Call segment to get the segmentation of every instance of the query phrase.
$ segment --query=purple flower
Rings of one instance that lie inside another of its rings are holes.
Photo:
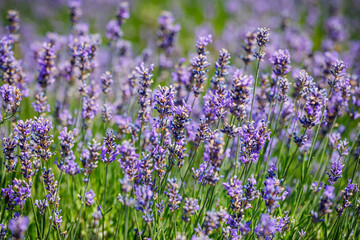
[[[286,48],[285,50],[279,49],[279,50],[275,52],[271,58],[269,59],[272,64],[273,64],[275,68],[273,70],[276,76],[284,76],[291,71],[290,60],[290,54],[288,50]]]
[[[106,71],[101,77],[102,90],[104,94],[108,94],[109,93],[111,89],[110,89],[113,82],[112,76],[110,72]]]
[[[82,163],[83,167],[83,173],[85,176],[84,180],[85,182],[89,180],[89,176],[97,166],[98,161],[99,159],[101,147],[100,147],[99,143],[97,143],[93,138],[93,141],[88,143],[88,149],[84,149],[81,155],[81,157],[80,159]]]
[[[215,76],[213,77],[211,81],[213,85],[213,89],[217,90],[221,86],[223,86],[226,82],[225,76],[228,75],[228,70],[230,67],[230,57],[231,59],[229,52],[225,49],[221,49],[219,58],[218,59],[215,63]]]
[[[198,55],[206,55],[207,53],[206,48],[211,42],[212,44],[212,35],[210,34],[207,36],[202,36],[198,37],[196,44],[196,47]]]
[[[143,61],[136,69],[139,75],[139,80],[140,88],[138,89],[139,97],[139,101],[140,107],[138,115],[140,119],[141,123],[145,122],[149,119],[147,108],[150,104],[150,101],[149,96],[151,92],[151,91],[150,87],[153,82],[152,78],[153,74],[152,75],[153,68],[153,64],[150,65],[149,68],[145,68]]]
[[[3,224],[0,224],[0,239],[3,239],[1,240],[5,239],[6,233],[7,233],[6,228]]]
[[[125,176],[127,176],[130,181],[132,181],[138,176],[139,168],[139,163],[138,159],[140,154],[136,154],[136,149],[132,145],[132,144],[127,141],[125,141],[120,145],[119,149],[119,153],[121,156],[118,160]]]
[[[20,150],[20,155],[19,153],[18,157],[21,163],[21,170],[24,178],[30,180],[34,173],[33,174],[32,166],[33,164],[31,160],[32,156],[31,151],[31,147],[29,142],[31,134],[31,127],[32,121],[30,120],[26,120],[25,122],[21,120],[20,119],[17,123],[16,127],[14,128],[15,136],[18,142],[18,146]]]
[[[163,130],[166,126],[167,119],[173,114],[174,108],[174,103],[173,99],[175,94],[176,94],[176,90],[172,86],[168,87],[167,86],[163,87],[159,87],[159,90],[155,91],[154,96],[154,103],[156,104],[154,108],[158,111],[160,120],[160,124],[159,128]]]
[[[142,211],[143,215],[143,218],[145,222],[151,222],[155,219],[153,219],[152,209],[151,207],[153,203],[153,192],[150,185],[139,185],[135,187],[135,194],[137,203],[136,208],[138,211]]]
[[[256,40],[259,47],[262,47],[267,45],[270,40],[270,29],[268,28],[258,28],[258,31],[256,36]]]
[[[227,190],[227,194],[233,199],[236,198],[240,198],[243,193],[242,187],[243,189],[242,183],[239,179],[238,180],[236,175],[232,177],[228,183],[223,183],[225,191],[226,190]]]
[[[209,139],[205,144],[204,158],[204,162],[208,162],[218,171],[219,171],[225,157],[224,148],[224,142],[223,135],[220,131],[216,131],[211,134]]]
[[[54,177],[54,173],[50,172],[53,170],[51,168],[47,170],[46,171],[44,167],[43,172],[43,176],[42,174],[45,189],[48,193],[46,196],[49,205],[50,204],[55,204],[57,208],[60,199],[57,191],[58,187],[57,189],[58,184]]]
[[[336,211],[337,211],[338,215],[342,215],[345,209],[351,207],[352,205],[351,200],[350,202],[350,197],[354,195],[358,190],[357,184],[353,184],[351,179],[348,180],[348,185],[346,186],[344,190],[342,190],[342,194],[343,202],[341,206],[339,203],[339,206],[335,207]]]
[[[55,61],[56,57],[55,53],[55,49],[53,45],[45,42],[43,45],[43,48],[41,53],[38,59],[39,69],[39,73],[37,81],[44,90],[48,86],[49,86],[55,82],[55,78],[54,77],[56,68],[55,67]]]
[[[118,146],[115,141],[115,136],[113,132],[113,131],[109,132],[108,132],[106,137],[103,138],[103,144],[101,148],[101,159],[103,162],[107,164],[111,163],[116,160],[117,157],[119,153]]]
[[[284,191],[284,189],[280,184],[280,180],[275,178],[267,178],[264,183],[264,187],[261,192],[262,198],[264,199],[268,212],[271,213],[277,208],[280,206],[279,203],[280,200],[285,200],[286,196],[289,193],[286,191]]]
[[[219,180],[219,174],[215,167],[208,161],[204,161],[204,162],[200,164],[199,168],[197,169],[192,168],[193,174],[193,178],[197,180],[198,180],[199,183],[205,186],[207,184],[214,186]]]
[[[287,102],[288,98],[287,94],[289,89],[289,83],[287,79],[287,78],[280,77],[279,82],[279,88],[278,97],[278,101],[283,103]]]
[[[224,118],[226,112],[225,108],[226,109],[229,103],[227,91],[225,91],[225,94],[219,94],[219,91],[211,92],[210,90],[203,98],[204,103],[203,108],[203,113],[207,122],[210,123],[218,121],[220,119]]]
[[[306,115],[305,115],[300,119],[300,123],[304,126],[302,127],[310,129],[312,128],[316,125],[319,124],[322,113],[322,109],[326,102],[327,101],[326,94],[325,90],[319,90],[318,88],[314,87],[315,88],[311,88],[306,100],[305,111]]]
[[[178,32],[179,32],[181,28],[179,24],[174,24],[174,19],[173,15],[169,12],[165,11],[161,15],[158,20],[159,26],[159,28],[157,32],[157,46],[165,51],[166,54],[170,54],[173,50],[174,48],[176,36]]]
[[[305,70],[301,70],[299,73],[299,74],[295,81],[295,88],[296,96],[302,98],[309,94],[310,90],[311,89],[315,87],[314,84],[315,84],[314,81],[313,77],[308,74]]]
[[[27,198],[31,197],[31,192],[32,182],[28,183],[24,180],[19,180],[15,178],[12,182],[13,184],[14,185],[9,185],[8,188],[4,188],[1,190],[2,196],[3,196],[5,200],[5,204],[9,205],[8,206],[8,210],[12,211],[17,204],[20,208],[22,210],[25,205],[25,203]]]
[[[221,225],[221,223],[225,221],[228,214],[227,213],[225,210],[221,210],[217,212],[213,211],[207,211],[204,222],[201,229],[204,235],[205,234],[207,236],[211,234],[214,230],[219,229]]]
[[[127,1],[121,1],[117,9],[116,13],[116,17],[119,25],[121,26],[126,19],[129,19],[130,15],[129,10],[129,5]]]
[[[334,187],[330,185],[326,185],[324,188],[323,195],[321,198],[319,205],[319,211],[317,212],[311,210],[311,214],[313,222],[321,222],[325,220],[323,217],[328,213],[332,212],[333,200],[335,199],[335,195],[334,191],[335,189]]]
[[[183,99],[182,105],[174,106],[173,110],[174,116],[170,123],[170,129],[174,137],[175,141],[179,141],[183,139],[185,137],[184,130],[185,128],[189,123],[191,121],[189,117],[190,111],[191,113],[190,105],[186,104],[184,100]]]
[[[261,214],[260,219],[260,220],[254,231],[256,235],[260,238],[268,240],[272,239],[277,231],[277,226],[276,228],[277,223],[276,219],[267,214]]]
[[[177,179],[175,178],[169,178],[168,181],[168,191],[165,191],[164,194],[169,198],[168,201],[168,205],[171,211],[174,211],[178,209],[180,204],[181,204],[182,198],[182,197],[179,193],[179,185],[176,183]]]
[[[242,55],[240,56],[246,65],[253,61],[255,59],[254,57],[256,49],[257,41],[257,35],[256,31],[249,31],[245,34],[245,38],[243,48],[245,51],[246,55]]]
[[[8,227],[12,235],[13,239],[22,239],[25,237],[25,233],[28,227],[29,223],[29,218],[27,217],[20,216],[16,218],[14,218],[9,220],[9,224]]]
[[[207,80],[206,75],[206,74],[208,70],[207,68],[210,64],[207,59],[206,55],[200,55],[195,57],[194,56],[192,63],[192,82],[194,83],[192,89],[195,95],[195,97],[198,97],[203,90],[203,83]]]
[[[70,19],[73,25],[77,24],[79,21],[82,15],[82,11],[81,7],[82,5],[80,0],[72,0],[68,2],[68,4],[70,11]]]
[[[106,123],[109,123],[112,119],[112,115],[114,110],[112,105],[110,104],[104,104],[101,110],[102,112],[102,117],[101,115],[102,120]]]
[[[3,138],[3,149],[4,157],[6,161],[4,164],[8,172],[10,172],[10,173],[15,171],[18,160],[18,159],[15,153],[15,150],[18,142],[16,138],[12,139],[11,136],[7,138]]]
[[[234,74],[233,77],[233,82],[231,91],[229,94],[231,98],[230,107],[230,112],[240,121],[241,121],[246,118],[246,111],[247,103],[249,102],[250,92],[250,87],[249,87],[252,83],[254,78],[250,75],[244,75],[242,71],[242,70],[237,69]]]
[[[7,26],[7,30],[8,30],[10,34],[14,34],[16,32],[20,29],[19,23],[20,21],[19,12],[15,10],[8,10],[7,13],[7,20],[9,21],[9,25]]]
[[[38,208],[39,212],[39,214],[43,216],[46,210],[46,209],[49,205],[47,199],[42,199],[44,200],[35,200],[35,201],[34,205]]]
[[[86,121],[93,119],[94,119],[95,115],[96,115],[98,110],[98,106],[96,100],[88,96],[84,96],[86,97],[83,97],[82,112],[82,118]]]
[[[245,124],[240,132],[240,136],[241,144],[239,159],[244,165],[251,161],[255,163],[258,159],[260,152],[266,141],[270,136],[270,129],[267,128],[267,123],[263,120],[255,127],[253,121]]]
[[[57,165],[61,171],[66,171],[64,172],[68,173],[73,176],[78,173],[78,167],[76,162],[75,161],[75,157],[74,153],[72,149],[74,145],[75,141],[75,136],[78,132],[76,128],[72,131],[68,131],[67,127],[64,127],[62,131],[60,133],[58,138],[60,141],[60,150],[61,160],[57,161]]]
[[[86,206],[90,207],[94,203],[94,199],[96,195],[95,194],[93,190],[91,188],[90,191],[88,191],[85,195],[85,202]]]
[[[34,107],[35,112],[38,112],[40,114],[47,112],[50,112],[50,106],[47,102],[47,98],[44,93],[45,92],[41,92],[38,94],[36,94],[35,98],[35,102],[32,103],[33,109]]]
[[[121,31],[121,26],[119,25],[117,20],[110,20],[107,25],[106,28],[106,37],[111,41],[115,41],[121,38],[122,38],[123,34],[122,29]]]
[[[36,118],[35,116],[35,120],[32,121],[32,147],[34,155],[34,156],[39,163],[38,163],[40,166],[40,161],[41,159],[45,161],[46,162],[52,157],[54,153],[50,151],[50,147],[53,142],[54,141],[50,139],[54,136],[48,134],[53,127],[52,122],[47,119],[41,118]],[[39,167],[35,167],[36,169]]]
[[[188,198],[186,198],[184,202],[183,213],[184,213],[182,217],[182,218],[185,222],[189,222],[190,221],[190,217],[194,215],[197,210],[198,212],[199,208],[198,199]]]
[[[342,170],[345,165],[343,163],[342,165],[341,159],[336,159],[338,160],[333,161],[330,171],[327,172],[327,174],[329,177],[329,183],[332,185],[340,178],[342,177]]]
[[[61,224],[63,220],[62,221],[62,216],[60,216],[60,214],[62,210],[54,210],[56,211],[52,211],[54,216],[53,218],[52,214],[49,218],[51,221],[52,219],[52,226],[55,230],[59,230],[61,226]]]
[[[21,99],[21,92],[17,87],[6,84],[5,84],[0,87],[0,93],[2,100],[2,104],[3,110],[7,113],[11,114],[15,113],[15,112],[20,105]]]

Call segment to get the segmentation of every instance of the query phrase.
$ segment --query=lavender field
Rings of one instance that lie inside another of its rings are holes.
[[[0,162],[0,239],[70,239],[154,239],[169,240],[314,239],[360,239],[360,49],[360,0],[320,0],[117,0],[0,0]]]

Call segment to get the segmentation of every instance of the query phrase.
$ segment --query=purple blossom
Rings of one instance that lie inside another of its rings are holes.
[[[86,121],[90,121],[88,120],[94,119],[94,118],[97,113],[98,109],[98,105],[95,99],[92,98],[88,96],[87,96],[83,98],[82,111],[82,118]]]
[[[262,198],[264,199],[268,212],[271,213],[277,208],[280,206],[279,203],[280,200],[285,200],[286,197],[288,193],[287,191],[284,191],[284,189],[280,184],[280,180],[275,178],[267,178],[264,183],[264,187],[261,192]]]
[[[194,83],[192,89],[194,93],[195,97],[198,97],[203,90],[203,85],[204,83],[207,79],[206,74],[208,70],[207,68],[210,64],[207,59],[206,55],[200,55],[195,57],[194,56],[192,63],[192,82]]]
[[[190,217],[194,215],[197,210],[198,212],[200,205],[199,207],[198,200],[199,199],[187,198],[184,201],[183,214],[182,218],[185,222],[189,222],[190,221]]]
[[[109,93],[111,89],[110,89],[113,82],[112,76],[110,72],[106,71],[101,77],[101,80],[102,90],[104,94],[108,94]]]
[[[140,185],[135,187],[135,194],[137,203],[136,208],[138,211],[142,211],[143,215],[143,218],[145,222],[150,222],[154,221],[151,207],[153,203],[153,192],[150,186],[148,185]]]
[[[174,103],[173,99],[176,93],[174,87],[170,86],[171,87],[164,86],[166,87],[159,87],[159,90],[155,91],[154,96],[154,103],[157,104],[153,107],[158,111],[160,120],[160,129],[164,129],[166,126],[167,119],[173,114],[174,108]]]
[[[286,48],[285,50],[279,49],[279,50],[275,52],[271,58],[269,59],[272,64],[273,64],[275,68],[274,67],[273,71],[276,76],[284,76],[291,71],[290,60],[290,54],[288,50]]]
[[[20,105],[21,99],[22,99],[21,95],[22,95],[20,90],[17,87],[6,84],[5,84],[0,87],[0,93],[2,100],[2,107],[5,112],[11,114],[15,113],[15,112]]]
[[[153,68],[153,64],[150,65],[149,68],[145,68],[143,61],[136,69],[139,75],[139,81],[140,87],[138,90],[139,96],[139,100],[140,108],[138,113],[141,123],[145,122],[149,119],[147,108],[150,104],[150,101],[149,96],[151,92],[151,91],[150,87],[153,82],[152,78],[153,74],[152,75]]]
[[[89,207],[93,205],[95,196],[96,196],[93,190],[91,188],[90,191],[88,191],[85,195],[85,203],[87,207]]]
[[[328,213],[332,212],[332,208],[334,199],[335,199],[335,195],[334,191],[335,189],[334,187],[330,185],[326,185],[324,188],[323,194],[320,200],[318,213],[312,210],[311,209],[311,214],[313,222],[321,222],[325,220],[323,217]]]
[[[164,194],[169,198],[168,201],[168,205],[171,211],[174,211],[178,209],[180,204],[181,204],[182,198],[182,197],[179,193],[179,185],[176,183],[177,179],[175,178],[169,178],[168,181],[168,191],[165,191]]]
[[[54,136],[50,135],[49,134],[50,130],[52,130],[53,126],[51,121],[47,119],[41,118],[36,118],[35,116],[35,120],[32,121],[32,138],[31,136],[32,143],[32,147],[34,156],[39,163],[38,163],[40,166],[40,160],[44,160],[46,162],[52,157],[54,153],[50,151],[50,147],[53,142],[54,141],[50,139]],[[35,167],[36,169],[39,167]]]
[[[11,219],[9,221],[8,229],[9,229],[12,235],[13,239],[22,239],[25,237],[25,233],[28,227],[29,223],[29,218],[27,217],[19,216],[19,217]]]
[[[108,132],[106,137],[103,138],[103,144],[101,148],[101,159],[103,162],[107,164],[111,163],[116,160],[117,157],[119,153],[118,146],[115,141],[115,136],[113,132],[113,131],[109,132]]]
[[[106,28],[106,37],[111,41],[115,41],[121,38],[122,38],[123,34],[122,30],[120,25],[119,25],[117,20],[110,20],[107,25]]]
[[[44,200],[35,200],[35,201],[34,205],[38,208],[39,212],[40,215],[43,216],[46,210],[46,209],[49,205],[47,199],[42,199]]]
[[[124,174],[128,177],[130,181],[132,181],[138,176],[139,168],[139,163],[138,159],[140,154],[136,154],[136,150],[130,142],[126,141],[125,141],[120,145],[119,149],[119,153],[121,156],[118,160],[122,169]]]
[[[181,27],[179,24],[174,24],[174,19],[173,15],[169,12],[165,11],[161,15],[158,20],[159,26],[159,28],[157,32],[157,46],[162,49],[167,53],[165,54],[169,54],[173,51],[175,43],[177,33],[180,31]]]
[[[191,111],[191,109],[190,105],[186,104],[184,100],[183,99],[182,105],[174,106],[173,110],[174,116],[170,123],[170,129],[176,141],[179,141],[185,137],[184,135],[184,131],[185,127],[189,124],[190,120],[189,115]]]
[[[206,55],[207,53],[206,48],[211,42],[212,44],[212,35],[210,34],[207,36],[202,36],[198,37],[196,44],[197,53],[200,55]]]
[[[329,183],[332,185],[340,178],[342,177],[342,170],[345,165],[343,163],[342,165],[341,159],[336,159],[338,160],[333,161],[330,171],[327,172],[327,173],[329,177]]]
[[[72,0],[68,2],[68,6],[70,10],[70,19],[73,25],[77,24],[79,21],[82,15],[82,5],[80,0]]]
[[[346,186],[344,190],[342,190],[342,194],[343,202],[341,206],[339,203],[339,206],[335,207],[336,211],[337,211],[338,215],[342,215],[345,209],[351,207],[352,205],[351,200],[350,202],[350,197],[354,195],[358,190],[357,184],[353,184],[351,179],[348,180],[348,185]]]
[[[256,31],[248,31],[245,35],[244,43],[243,48],[244,49],[246,54],[240,56],[242,60],[243,60],[245,64],[249,64],[251,62],[255,59],[254,57],[256,49],[257,41],[257,35]]]
[[[117,9],[116,13],[116,17],[119,25],[121,26],[126,19],[129,19],[130,15],[129,8],[129,3],[126,1],[121,1]]]
[[[31,197],[31,192],[32,182],[29,183],[24,180],[19,180],[15,178],[12,182],[14,184],[12,185],[8,185],[8,188],[4,188],[1,190],[2,196],[3,196],[5,200],[5,204],[7,204],[7,209],[11,211],[15,208],[14,207],[18,205],[20,207],[21,211],[25,205],[26,199],[30,197]]]
[[[241,144],[239,159],[244,165],[251,161],[255,163],[258,159],[260,152],[266,141],[270,136],[270,129],[267,128],[267,123],[264,121],[259,122],[255,128],[253,121],[245,124],[240,132],[240,136]]]
[[[217,90],[220,86],[223,86],[226,82],[225,76],[229,74],[228,70],[230,67],[230,57],[231,59],[229,52],[225,49],[221,49],[219,58],[218,59],[215,63],[215,76],[213,77],[211,81],[213,85],[213,89]]]
[[[6,161],[7,162],[3,162],[8,172],[10,172],[10,173],[15,171],[17,165],[18,159],[15,153],[15,151],[18,142],[16,138],[12,139],[11,136],[7,138],[3,138],[3,148],[4,158]]]
[[[15,10],[8,10],[7,13],[7,19],[9,23],[8,27],[7,25],[7,30],[8,30],[10,34],[14,34],[16,32],[20,29],[19,23],[20,21],[19,12]]]
[[[316,125],[320,123],[320,119],[322,115],[322,109],[325,104],[327,100],[326,96],[326,92],[323,90],[319,90],[318,88],[314,87],[315,88],[311,88],[306,100],[305,111],[306,115],[305,115],[300,119],[300,123],[302,124],[304,128],[310,129],[312,128]]]
[[[61,226],[61,224],[63,220],[62,221],[62,216],[60,216],[60,214],[62,210],[56,210],[51,212],[53,212],[53,215],[50,216],[49,219],[52,220],[52,226],[55,230],[59,230]],[[54,214],[54,218],[53,216]]]
[[[231,98],[230,107],[230,112],[240,121],[241,121],[246,118],[246,113],[247,103],[249,102],[250,92],[250,87],[253,81],[253,77],[250,75],[244,75],[242,70],[237,69],[234,74],[233,77],[233,81],[232,88],[229,94]]]
[[[309,94],[312,88],[314,88],[314,81],[313,77],[308,74],[305,70],[301,70],[299,73],[299,74],[295,81],[295,90],[297,97],[303,98],[304,97],[308,94]]]
[[[14,129],[15,134],[15,138],[17,139],[19,150],[20,148],[20,153],[18,157],[21,163],[21,170],[24,178],[30,180],[34,173],[33,172],[32,166],[33,164],[31,160],[32,156],[31,151],[32,153],[32,150],[29,142],[31,134],[31,127],[32,121],[30,120],[26,120],[25,122],[21,120],[20,119],[17,123],[16,127]]]
[[[260,238],[268,240],[272,239],[277,231],[277,226],[276,228],[277,223],[276,219],[267,214],[261,214],[260,219],[260,220],[254,231],[256,235]]]
[[[203,98],[204,103],[203,108],[203,113],[205,116],[206,121],[209,123],[215,122],[225,117],[226,112],[225,108],[226,109],[229,103],[227,91],[225,91],[225,93],[220,95],[218,91],[213,92],[209,91]]]
[[[268,28],[258,28],[258,31],[256,36],[256,40],[259,47],[262,47],[267,45],[270,40],[270,29]]]
[[[36,113],[37,111],[40,114],[47,112],[50,112],[50,106],[47,102],[47,98],[44,93],[45,92],[39,92],[41,93],[37,94],[36,93],[35,100],[32,104],[33,107]]]
[[[88,143],[88,148],[83,150],[82,154],[81,152],[81,157],[80,159],[82,163],[83,167],[83,173],[85,176],[84,180],[85,182],[89,180],[89,176],[97,166],[98,161],[99,159],[101,147],[100,147],[99,143],[97,143],[93,138],[93,141]]]
[[[38,59],[39,69],[39,73],[37,81],[43,89],[45,89],[56,81],[54,77],[56,68],[55,67],[55,61],[56,57],[55,50],[54,46],[49,43],[44,42],[46,43],[43,44],[43,48],[41,53]]]

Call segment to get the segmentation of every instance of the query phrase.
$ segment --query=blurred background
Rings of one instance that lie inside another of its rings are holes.
[[[297,48],[311,52],[318,50],[329,50],[334,49],[340,52],[352,48],[359,38],[359,20],[360,0],[354,0],[256,0],[183,0],[179,1],[171,0],[130,0],[131,16],[123,27],[124,39],[131,41],[134,52],[139,53],[147,47],[154,48],[156,39],[156,31],[158,27],[158,18],[163,10],[167,10],[173,13],[176,22],[182,27],[178,37],[180,53],[186,54],[194,50],[196,36],[203,35],[210,33],[214,36],[214,48],[218,49],[224,47],[230,48],[233,54],[240,53],[243,40],[243,34],[251,28],[263,26],[271,28],[272,32],[272,48],[286,47]],[[68,0],[0,0],[0,19],[3,27],[7,24],[6,17],[8,9],[15,9],[20,11],[22,43],[26,45],[36,40],[42,41],[47,32],[54,32],[64,35],[68,33],[70,25]],[[90,33],[100,33],[104,39],[103,44],[107,43],[105,37],[106,27],[109,20],[114,19],[116,9],[120,1],[112,0],[82,0],[83,15],[81,21],[89,25]],[[1,27],[0,34],[4,33],[5,29]],[[296,56],[296,60],[301,61],[301,56]]]

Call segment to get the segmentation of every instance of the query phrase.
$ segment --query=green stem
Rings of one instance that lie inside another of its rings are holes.
[[[102,239],[104,239],[104,235],[105,221],[106,205],[106,196],[107,182],[108,168],[109,164],[106,164],[106,168],[105,181],[104,196],[104,200],[103,202],[104,210],[103,219],[102,228],[103,226],[102,231]]]
[[[259,73],[259,69],[261,60],[260,56],[261,56],[262,47],[259,47],[259,52],[258,54],[259,58],[257,64],[257,66],[255,74],[255,79],[253,87],[253,94],[252,99],[251,108],[249,116],[249,121],[251,121],[252,117],[253,106],[254,104],[256,88],[258,80]]]

